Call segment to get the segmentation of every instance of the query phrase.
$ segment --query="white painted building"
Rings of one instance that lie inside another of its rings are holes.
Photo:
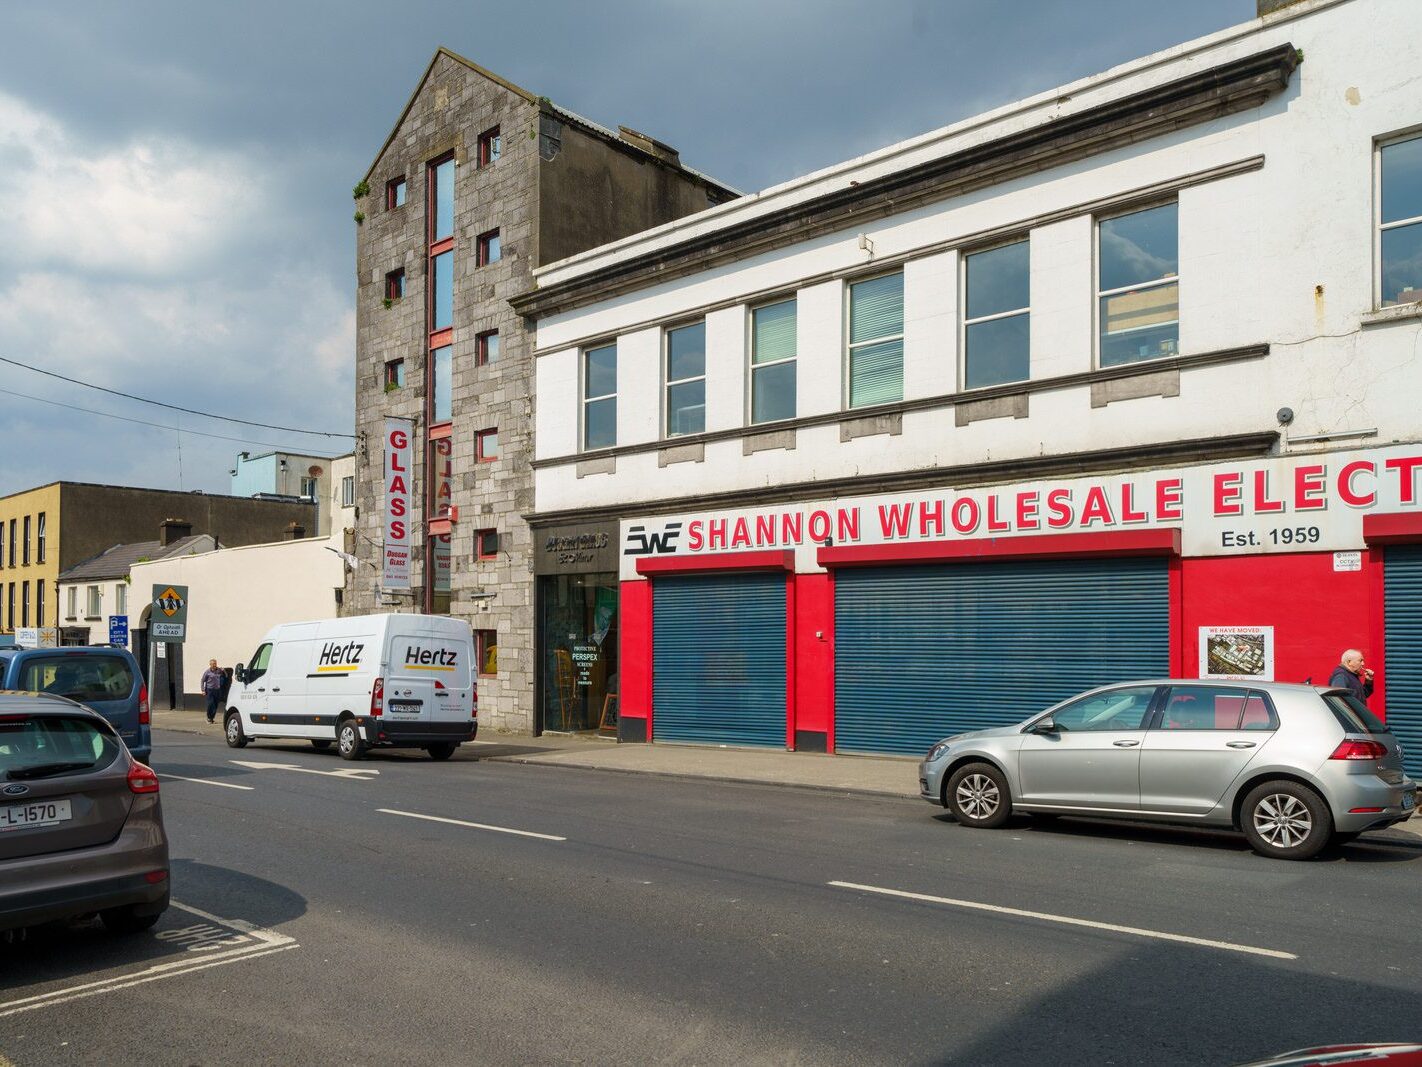
[[[1148,673],[1196,676],[1207,668],[1206,633],[1252,626],[1274,677],[1325,680],[1340,648],[1362,645],[1379,672],[1375,705],[1422,740],[1422,641],[1408,629],[1410,568],[1422,576],[1417,450],[1422,282],[1422,98],[1414,87],[1422,36],[1413,0],[1260,0],[1263,17],[537,270],[537,288],[513,303],[537,323],[535,533],[553,556],[540,574],[541,619],[574,596],[571,582],[618,591],[615,646],[556,624],[541,636],[543,726],[568,708],[568,659],[598,654],[601,674],[618,680],[622,736],[911,753],[945,731],[1011,719],[1087,685]],[[1021,699],[987,711],[970,694],[1000,694],[1004,678],[1026,678]],[[1113,610],[1112,591],[1128,589],[1132,610]],[[621,549],[613,563],[595,547],[608,540]],[[945,671],[965,693],[942,694]]]

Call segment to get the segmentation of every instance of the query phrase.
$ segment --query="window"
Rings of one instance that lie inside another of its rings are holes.
[[[1107,367],[1173,355],[1178,352],[1179,322],[1178,243],[1178,205],[1173,203],[1101,221],[1098,225],[1098,298],[1100,366]]]
[[[385,362],[384,373],[384,382],[387,390],[403,387],[405,383],[405,364],[403,358]]]
[[[849,404],[850,408],[897,401],[903,398],[903,274],[899,272],[851,284],[849,307]]]
[[[317,499],[318,487],[318,480],[313,477],[302,477],[300,481],[300,496],[307,500],[314,501]]]
[[[482,168],[490,165],[499,159],[501,152],[501,142],[500,129],[496,126],[480,135],[478,139],[478,166]]]
[[[447,329],[452,326],[453,284],[453,249],[433,255],[431,262],[431,287],[430,328],[431,332]]]
[[[36,554],[37,562],[43,564],[46,559],[46,513],[39,513],[37,517],[36,546]]]
[[[26,566],[30,565],[30,553],[31,543],[32,521],[31,516],[26,515],[23,520],[22,564]]]
[[[1381,146],[1379,152],[1380,194],[1379,198],[1380,304],[1384,306],[1422,301],[1422,136],[1414,136],[1409,139]]]
[[[587,350],[584,355],[583,396],[583,449],[590,450],[612,447],[616,444],[617,400],[617,350],[615,344]]]
[[[258,648],[245,668],[245,682],[250,683],[264,675],[267,671],[271,657],[272,644],[263,644]]]
[[[1170,689],[1161,717],[1160,730],[1269,730],[1277,726],[1271,707],[1261,695],[1242,688],[1211,686],[1175,686]]]
[[[434,243],[452,237],[453,232],[455,161],[451,155],[429,164],[429,202],[433,207],[430,223],[430,242]]]
[[[797,305],[795,298],[753,309],[751,313],[751,423],[759,423],[794,418],[796,410]]]
[[[128,696],[134,688],[135,677],[126,659],[117,655],[88,655],[78,658],[60,654],[26,659],[19,672],[21,685],[27,690],[57,693],[77,701],[98,701],[120,699]]]
[[[434,350],[432,354],[433,368],[433,404],[432,417],[435,423],[448,422],[452,417],[452,346],[446,345]]]
[[[499,445],[497,428],[492,428],[475,432],[475,457],[477,462],[492,462],[499,458]]]
[[[1109,731],[1131,731],[1143,729],[1156,690],[1152,685],[1111,690],[1078,700],[1056,711],[1051,717],[1058,729],[1064,732]]]
[[[9,550],[8,565],[12,567],[16,566],[17,519],[11,519],[9,523]]]
[[[46,583],[42,580],[35,582],[36,625],[42,628],[45,624],[45,591]]]
[[[493,529],[475,530],[475,559],[480,560],[492,560],[497,558],[499,547],[499,537],[497,531]]]
[[[78,591],[77,587],[71,586],[68,590],[67,618],[72,619],[77,618],[77,599]]]
[[[15,582],[8,583],[7,604],[7,609],[8,628],[12,630],[15,628],[16,617],[15,604]]]
[[[115,614],[120,615],[127,615],[127,593],[128,589],[127,584],[123,581],[119,581],[116,585],[115,590],[116,594],[115,601]]]
[[[497,330],[490,330],[477,334],[476,339],[476,366],[483,366],[498,362],[499,355],[499,334]]]
[[[405,206],[407,189],[405,179],[403,175],[386,182],[386,206],[388,210]]]
[[[477,265],[481,267],[497,262],[501,259],[501,246],[499,230],[495,229],[480,235],[477,240]]]
[[[405,295],[405,271],[403,267],[387,273],[385,277],[385,298],[389,300],[399,300]]]
[[[497,671],[497,632],[493,630],[475,630],[476,647],[478,658],[478,674],[483,675],[495,675]]]
[[[665,370],[666,392],[666,436],[701,433],[705,428],[705,322],[666,331],[666,355]]]
[[[21,627],[30,627],[30,582],[26,581],[22,583],[22,602]]]
[[[971,389],[1024,380],[1029,376],[1030,295],[1030,241],[1025,239],[964,256],[964,388]]]
[[[5,562],[4,557],[5,536],[4,535],[4,526],[3,522],[0,522],[0,567],[3,567]]]
[[[87,598],[86,605],[86,617],[93,618],[100,616],[102,611],[101,594],[101,590],[99,586],[95,585],[89,585],[86,591]]]
[[[355,480],[354,476],[347,476],[342,479],[342,507],[349,508],[355,506]]]

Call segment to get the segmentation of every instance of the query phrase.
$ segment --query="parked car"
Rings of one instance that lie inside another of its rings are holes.
[[[1405,776],[1400,747],[1383,722],[1346,690],[1287,684],[1162,680],[1102,687],[1065,701],[1020,724],[954,735],[935,744],[919,766],[921,797],[946,808],[964,826],[1000,827],[1015,813],[1129,818],[1238,828],[1260,854],[1283,859],[1310,859],[1329,843],[1410,819],[1416,802],[1416,784]]]
[[[97,711],[113,725],[128,748],[141,763],[150,759],[152,746],[148,693],[137,661],[128,650],[117,646],[81,646],[75,647],[23,649],[0,649],[0,689],[47,693],[67,697]]]
[[[66,698],[45,694],[0,693],[0,933],[95,914],[114,932],[134,932],[152,927],[169,904],[169,855],[155,771],[135,759],[106,718]]]
[[[436,760],[448,759],[462,742],[475,739],[478,727],[473,634],[466,622],[444,616],[391,613],[277,625],[267,634],[247,665],[238,664],[223,719],[227,745],[239,748],[260,737],[308,740],[320,750],[335,743],[342,758],[356,760],[373,746],[422,747]]]

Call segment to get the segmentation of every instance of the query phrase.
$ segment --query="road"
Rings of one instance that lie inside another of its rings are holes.
[[[83,926],[0,950],[0,1064],[395,1063],[1231,1063],[1314,1043],[1418,1037],[1422,838],[1395,833],[1340,848],[1321,861],[1296,865],[1258,858],[1235,835],[1069,820],[992,832],[960,828],[921,802],[492,762],[468,747],[447,764],[400,752],[352,764],[291,742],[229,750],[214,738],[160,731],[154,748],[173,851],[174,906],[154,933],[123,939]]]

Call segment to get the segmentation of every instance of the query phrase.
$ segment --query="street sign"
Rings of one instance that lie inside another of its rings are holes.
[[[15,628],[15,642],[17,646],[25,648],[45,648],[58,646],[58,630],[54,627],[46,627],[36,628]]]
[[[109,644],[118,646],[127,647],[129,642],[128,616],[124,615],[114,615],[109,618]]]
[[[183,585],[154,584],[152,588],[153,611],[150,622],[150,635],[154,640],[178,643],[185,641],[188,592],[188,587]]]

